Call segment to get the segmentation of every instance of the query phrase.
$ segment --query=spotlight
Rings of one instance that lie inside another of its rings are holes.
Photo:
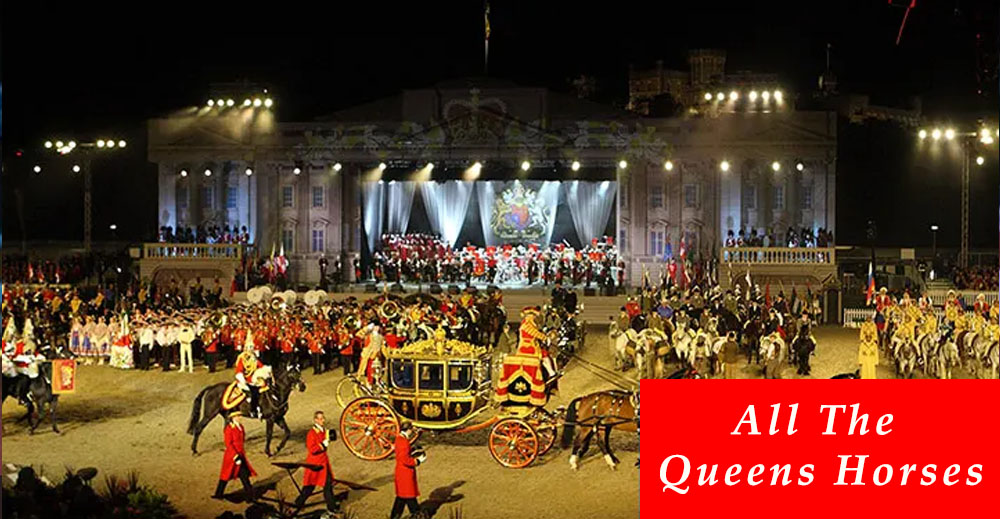
[[[936,232],[939,230],[939,226],[937,225],[931,225],[930,230]]]
[[[712,94],[708,92],[707,91],[704,95],[705,100],[707,101],[711,101],[713,98]]]
[[[531,165],[529,161],[523,161],[521,164],[521,170],[527,172],[531,167]]]
[[[78,165],[74,165],[71,170],[75,173],[79,173],[81,169],[82,168]]]
[[[386,163],[383,162],[379,164],[378,168],[380,171],[384,171],[388,168],[387,167]]]
[[[919,138],[922,140],[926,139],[928,135],[928,132],[926,131],[927,130],[921,129],[918,134]]]
[[[77,145],[75,141],[68,141],[70,142],[66,145],[71,149],[74,149],[76,146]]]
[[[218,99],[216,102],[217,107],[222,108],[224,107],[224,100],[222,99]]]
[[[572,171],[576,172],[580,170],[581,166],[580,162],[578,161],[574,161],[571,165],[571,167]],[[710,93],[709,95],[708,93],[709,98],[711,97]]]
[[[186,169],[182,169],[179,174],[182,178],[186,178],[188,176],[188,172]]]
[[[105,142],[104,140],[99,140],[96,142],[96,146],[99,148],[104,148],[106,143]]]
[[[477,172],[481,170],[482,169],[482,165],[481,162],[478,161],[473,164],[472,168],[476,170]]]
[[[111,224],[109,227],[109,229],[113,231],[117,230],[117,225],[115,224]],[[118,270],[120,273],[120,268]]]
[[[118,142],[118,146],[121,148],[125,148],[126,146],[126,141],[122,140],[121,140]]]
[[[293,172],[294,175],[300,175],[302,171],[300,167],[294,167]]]
[[[932,137],[934,141],[940,140],[941,136],[942,136],[942,132],[941,130],[936,128],[932,132]]]
[[[946,140],[953,140],[955,136],[955,130],[950,128],[949,128],[944,133]]]
[[[245,173],[247,177],[252,176],[253,172],[252,168],[246,168]]]
[[[776,90],[773,94],[775,101],[779,103],[783,101],[783,94],[780,90]]]
[[[226,100],[226,105],[227,107],[231,107],[234,106],[235,102],[232,98]]]
[[[722,101],[725,99],[725,95],[721,92],[718,92],[716,95],[716,100],[721,102]]]
[[[758,93],[755,91],[751,91],[749,94],[749,99],[751,102],[755,102],[756,101],[758,97]]]
[[[46,149],[50,149],[53,147],[53,143],[50,141],[45,141],[44,146]]]
[[[768,102],[770,98],[770,94],[771,95],[769,91],[764,91],[762,94],[762,99],[764,102]]]
[[[333,169],[336,173],[337,172],[341,171],[342,167],[342,165],[338,162],[333,165]]]
[[[977,165],[982,166],[985,162],[985,158],[982,156],[977,156],[976,161]]]
[[[720,164],[720,170],[724,172],[728,172],[730,169],[730,164],[727,160],[723,160]]]
[[[112,140],[108,140],[107,142],[106,140],[106,145],[108,148],[112,148],[115,146],[115,142]]]
[[[433,170],[435,166],[433,163],[429,163],[426,165],[426,169],[429,171]]]
[[[58,149],[60,149],[64,147],[64,143],[62,141],[58,141],[55,143],[55,147]]]
[[[243,106],[245,107],[249,107],[252,105],[252,101],[248,98],[243,101]]]
[[[42,170],[41,166],[37,165],[33,167],[34,174],[35,173],[40,173]]]
[[[802,162],[798,162],[797,164],[796,162],[796,170],[800,172],[804,171],[805,167],[803,163]]]
[[[215,101],[210,99],[210,100],[207,101],[207,105],[208,107],[212,107],[215,105]]]
[[[273,105],[273,100],[269,98],[268,98],[264,100],[264,106],[268,108],[271,108]]]
[[[737,101],[739,97],[739,95],[737,91],[731,91],[729,95],[729,100],[733,102]]]
[[[628,165],[627,161],[625,160],[620,160],[620,162],[618,164],[618,168],[622,170],[627,169]]]
[[[211,169],[207,169],[204,171],[204,175],[207,177],[211,177],[212,173]]]
[[[255,98],[253,101],[253,106],[255,107],[259,107],[262,105],[262,101],[258,98]]]
[[[667,160],[664,165],[664,169],[667,171],[671,171],[674,169],[674,165],[672,161],[668,160]]]
[[[781,165],[778,161],[774,161],[771,166],[772,170],[776,172],[780,171],[781,167]]]

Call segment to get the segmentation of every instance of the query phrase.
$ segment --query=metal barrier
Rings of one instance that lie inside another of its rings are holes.
[[[836,261],[835,254],[835,248],[792,248],[770,247],[736,247],[736,248],[722,248],[722,259],[724,263],[763,265],[835,265]]]
[[[209,260],[215,259],[222,260],[240,260],[242,256],[242,245],[238,244],[184,244],[162,243],[148,243],[143,245],[143,257],[147,259]]]

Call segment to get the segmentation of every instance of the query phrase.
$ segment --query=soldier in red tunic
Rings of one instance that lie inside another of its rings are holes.
[[[216,491],[213,497],[219,499],[223,498],[227,482],[238,478],[242,483],[249,500],[255,502],[256,498],[253,487],[249,478],[258,476],[247,459],[244,445],[245,431],[240,422],[238,411],[230,416],[229,423],[225,428],[224,433],[225,450],[220,477]]]
[[[425,457],[422,453],[413,452],[412,442],[413,434],[412,424],[408,421],[403,421],[400,426],[400,432],[395,439],[395,450],[396,464],[394,478],[396,496],[391,513],[390,519],[398,519],[402,516],[404,508],[408,510],[412,517],[419,513],[419,505],[417,499],[420,495],[417,482],[416,467],[424,461]]]
[[[336,432],[325,429],[325,417],[323,411],[315,411],[314,416],[314,424],[307,434],[306,443],[308,454],[304,463],[323,467],[317,471],[305,469],[302,482],[302,490],[295,504],[296,509],[301,509],[317,486],[322,486],[325,503],[329,512],[337,512],[339,505],[333,493],[334,482],[332,470],[327,453],[330,440],[336,441]]]

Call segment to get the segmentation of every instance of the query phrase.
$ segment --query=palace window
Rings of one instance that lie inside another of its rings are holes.
[[[202,206],[207,209],[215,209],[214,186],[203,186],[201,191],[202,199]]]
[[[699,199],[699,186],[695,184],[686,184],[684,187],[684,207],[688,209],[695,209],[699,207],[700,200]]]
[[[743,204],[746,209],[751,210],[756,210],[756,205],[757,197],[756,186],[748,185],[750,186],[745,186],[743,193]]]
[[[237,187],[227,187],[226,208],[231,210],[237,208]]]
[[[322,208],[324,205],[324,191],[322,187],[317,186],[312,188],[312,208]]]
[[[311,249],[313,253],[318,253],[325,252],[324,230],[312,230],[312,247]]]
[[[176,191],[176,196],[179,209],[188,209],[188,191],[186,187],[178,187]]]
[[[293,186],[282,186],[282,208],[294,208],[294,193]]]
[[[802,208],[806,210],[811,210],[813,207],[813,189],[811,185],[809,186],[803,186],[802,191]]]
[[[653,209],[662,209],[664,206],[664,190],[662,186],[652,186],[650,193],[650,207]]]
[[[282,229],[282,244],[286,254],[293,252],[294,238],[294,230],[290,229]]]
[[[785,206],[785,199],[784,186],[776,186],[774,189],[773,194],[774,210],[783,210]]]
[[[650,231],[650,249],[649,251],[650,255],[658,257],[662,256],[664,252],[664,233],[661,231]]]

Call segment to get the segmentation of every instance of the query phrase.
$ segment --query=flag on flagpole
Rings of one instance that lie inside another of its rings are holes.
[[[28,282],[31,283],[34,281],[34,270],[32,265],[29,261],[28,266],[27,276],[28,278]]]
[[[766,285],[765,294],[765,307],[769,309],[771,307],[770,290],[770,285],[769,281]]]
[[[866,293],[866,306],[870,306],[872,304],[875,290],[875,282],[873,269],[873,265],[870,261],[869,266],[868,277]]]

